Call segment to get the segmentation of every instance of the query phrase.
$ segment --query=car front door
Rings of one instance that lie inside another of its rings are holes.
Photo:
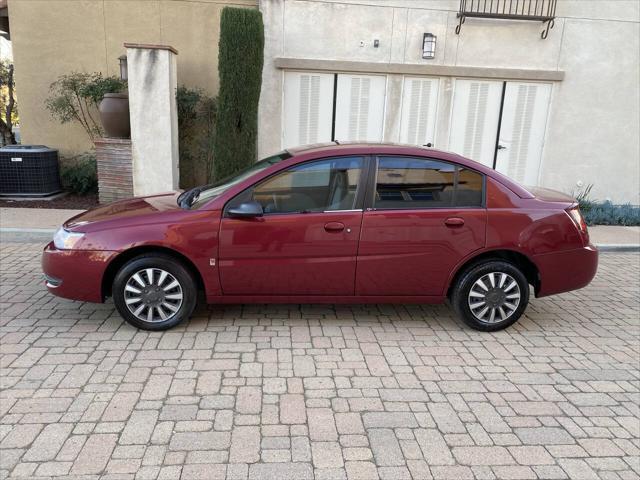
[[[299,164],[276,174],[251,187],[228,202],[224,209],[219,240],[219,268],[222,290],[225,295],[354,295],[356,258],[362,218],[363,184],[362,179],[365,169],[365,157],[337,157]],[[264,212],[263,216],[251,218],[234,218],[228,214],[229,209],[245,201],[258,201]]]
[[[376,161],[377,167],[372,174],[374,187],[368,197],[363,219],[357,264],[356,295],[397,296],[440,296],[451,272],[461,259],[485,245],[486,213],[484,206],[484,179],[481,174],[451,163],[423,158],[395,156],[379,156]]]

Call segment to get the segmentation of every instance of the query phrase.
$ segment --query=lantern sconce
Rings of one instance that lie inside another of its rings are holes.
[[[431,33],[424,33],[423,38],[423,44],[422,59],[434,59],[435,57],[436,45],[436,41],[437,37]]]
[[[128,79],[128,75],[127,56],[124,54],[118,57],[120,70],[120,76],[121,80],[127,81]]]

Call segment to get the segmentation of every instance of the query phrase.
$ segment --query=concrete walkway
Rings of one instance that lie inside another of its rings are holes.
[[[55,230],[65,221],[70,218],[83,212],[85,210],[30,208],[0,208],[0,228],[4,229],[8,228],[17,229],[40,229]]]
[[[40,241],[46,241],[58,227],[68,219],[82,212],[82,210],[22,208],[0,208],[0,239],[4,239]],[[590,238],[601,250],[640,250],[640,227],[608,226],[589,227]]]

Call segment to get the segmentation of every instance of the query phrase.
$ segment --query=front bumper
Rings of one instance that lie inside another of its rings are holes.
[[[68,299],[92,302],[103,302],[102,287],[102,282],[107,266],[117,253],[112,251],[84,250],[58,250],[51,241],[43,250],[42,261],[42,267],[45,278],[45,284],[50,293]]]
[[[534,256],[534,261],[538,268],[540,276],[540,287],[535,296],[540,297],[579,289],[588,285],[595,276],[598,264],[598,249],[591,244],[583,248]]]

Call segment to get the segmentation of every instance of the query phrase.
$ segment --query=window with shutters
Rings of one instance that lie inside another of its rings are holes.
[[[425,145],[429,143],[434,144],[436,116],[439,85],[439,79],[435,78],[405,77],[404,81],[401,120],[400,142],[404,143],[420,145]]]
[[[283,148],[330,141],[332,129],[334,74],[286,72],[284,86],[284,117]]]
[[[378,75],[361,75],[337,74],[337,82],[335,116],[335,128],[334,139],[341,141],[382,141],[384,116],[384,109],[386,89],[386,76]]]
[[[466,80],[456,79],[455,85],[449,147],[453,151],[493,168],[500,110],[503,82],[498,81]]]
[[[537,184],[541,161],[548,107],[552,85],[543,83],[532,83],[506,82],[502,118],[500,129],[499,148],[496,157],[496,169],[519,182],[531,185]]]

